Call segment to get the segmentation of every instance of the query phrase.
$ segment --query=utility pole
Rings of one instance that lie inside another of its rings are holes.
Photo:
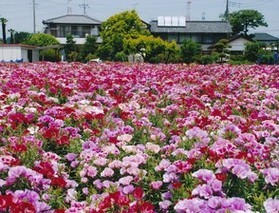
[[[224,15],[224,17],[226,21],[229,21],[229,0],[226,0],[226,9]]]
[[[83,14],[86,15],[86,9],[89,8],[90,8],[88,4],[85,3],[85,0],[82,2],[84,3],[79,5],[82,9],[83,7]]]
[[[33,0],[33,32],[36,33],[36,12],[35,14],[36,10],[35,12],[36,8],[35,10],[36,4],[35,0]]]

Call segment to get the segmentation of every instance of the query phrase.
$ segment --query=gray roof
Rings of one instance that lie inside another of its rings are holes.
[[[169,27],[163,26],[158,26],[157,21],[158,20],[155,20],[151,21],[151,27],[150,29],[151,33],[232,33],[231,25],[228,22],[224,21],[186,21],[186,27],[177,27],[173,26]]]
[[[96,25],[100,25],[101,23],[101,21],[92,18],[86,15],[85,15],[84,15],[69,14],[62,16],[46,20],[43,21],[43,24],[57,23],[58,24],[88,24],[92,25],[92,24]]]
[[[267,33],[255,33],[253,37],[252,38],[253,40],[258,41],[277,41],[279,40],[278,38],[271,35]]]

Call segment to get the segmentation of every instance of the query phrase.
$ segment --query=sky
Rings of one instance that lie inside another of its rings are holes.
[[[186,16],[189,12],[187,4],[188,0],[70,0],[72,12],[74,14],[83,14],[84,10],[80,5],[84,4],[89,6],[86,9],[86,14],[91,17],[99,20],[104,21],[111,16],[117,13],[127,10],[135,9],[138,13],[141,19],[149,23],[152,20],[157,19],[158,16]],[[8,18],[7,29],[12,29],[18,32],[22,31],[29,32],[33,32],[33,1],[35,1],[36,5],[35,9],[36,31],[42,32],[44,28],[42,21],[67,14],[68,0],[4,0],[0,0],[0,17]],[[252,9],[257,10],[263,14],[269,26],[267,28],[263,27],[257,28],[256,32],[265,32],[277,37],[279,37],[279,16],[278,12],[279,6],[279,0],[229,0],[229,8],[230,12],[246,9]],[[219,15],[225,12],[226,0],[191,0],[190,9],[190,20],[202,20],[203,15],[206,20],[219,20]],[[0,27],[0,34],[2,38],[2,30]]]

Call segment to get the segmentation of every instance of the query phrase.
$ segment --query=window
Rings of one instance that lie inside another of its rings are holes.
[[[71,34],[75,37],[79,37],[78,34],[78,27],[76,26],[71,26]]]
[[[170,41],[170,42],[174,40],[174,41],[178,42],[178,34],[169,34],[168,37],[168,41]]]

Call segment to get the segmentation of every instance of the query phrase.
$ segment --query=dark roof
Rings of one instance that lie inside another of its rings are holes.
[[[277,41],[279,40],[278,38],[271,35],[267,33],[255,33],[253,37],[252,38],[253,40],[258,41]]]
[[[0,44],[0,47],[19,47],[27,49],[37,49],[37,46],[30,45],[24,44]]]
[[[68,14],[63,16],[62,16],[46,20],[43,21],[43,24],[55,23],[60,24],[92,24],[96,25],[101,24],[101,21],[92,18],[86,15],[85,15]]]
[[[151,27],[150,29],[151,33],[232,33],[231,25],[228,22],[224,21],[186,21],[186,26],[182,27],[171,26],[171,27],[162,26],[158,26],[158,20],[154,20],[150,22]]]
[[[235,35],[229,38],[228,37],[229,42],[236,40],[240,38],[246,39],[248,41],[252,41],[250,42],[254,41],[248,36],[246,36],[242,34],[237,34],[239,35]]]

